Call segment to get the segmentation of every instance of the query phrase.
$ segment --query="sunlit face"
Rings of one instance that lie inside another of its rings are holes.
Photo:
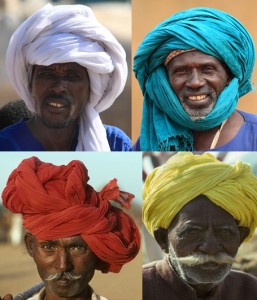
[[[184,109],[190,116],[193,120],[202,118],[211,112],[216,103],[218,97],[225,87],[230,81],[230,77],[228,69],[219,60],[212,56],[203,53],[199,51],[191,51],[179,55],[171,60],[167,67],[170,84],[173,90],[179,99]]]
[[[204,196],[199,196],[184,206],[172,222],[168,231],[169,252],[170,262],[181,277],[190,284],[213,283],[217,283],[224,279],[229,272],[234,258],[242,241],[239,229],[233,217],[223,209],[215,205]]]
[[[78,118],[86,104],[89,98],[90,90],[90,84],[88,74],[86,68],[83,67],[76,63],[64,63],[60,64],[55,64],[48,66],[34,65],[31,83],[31,93],[35,102],[36,110],[36,114],[40,119],[44,125],[50,128],[66,128],[78,120]]]
[[[37,240],[33,235],[27,235],[25,240],[29,253],[33,258],[37,266],[38,272],[45,285],[47,293],[50,293],[58,297],[72,298],[75,297],[82,297],[86,298],[88,295],[88,283],[93,277],[97,261],[97,258],[85,242],[79,235],[55,240]]]

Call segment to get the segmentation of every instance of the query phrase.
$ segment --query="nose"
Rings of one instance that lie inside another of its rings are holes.
[[[63,272],[68,272],[72,270],[73,268],[72,260],[69,253],[66,249],[59,249],[59,251],[58,251],[55,263],[55,266],[58,271],[58,272],[62,273]]]
[[[208,255],[215,255],[219,253],[222,249],[222,247],[219,241],[213,232],[209,232],[207,233],[206,233],[201,242],[198,248],[200,252],[204,253]]]
[[[57,78],[57,76],[52,80],[51,89],[51,90],[58,94],[59,93],[60,93],[64,92],[67,88],[67,82],[63,77],[59,76]]]
[[[205,83],[204,79],[202,75],[199,70],[195,69],[193,69],[188,75],[188,77],[186,83],[187,87],[189,87],[193,89],[196,89],[202,87]]]

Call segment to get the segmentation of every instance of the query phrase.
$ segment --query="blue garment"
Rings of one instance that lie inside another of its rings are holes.
[[[238,111],[243,117],[245,121],[236,135],[236,136],[227,143],[223,145],[211,150],[207,149],[204,151],[257,151],[257,115],[252,114],[240,111]],[[140,151],[140,139],[138,139],[132,148],[132,151]]]
[[[26,124],[24,120],[22,120],[0,131],[0,151],[46,151],[44,148],[32,134]],[[107,125],[104,125],[106,132],[108,141],[111,151],[131,151],[131,141],[127,135],[123,131],[116,127]],[[77,139],[73,144],[73,145],[70,151],[75,151],[77,143]]]
[[[168,151],[171,147],[175,151],[193,151],[193,138],[191,130],[206,130],[219,125],[234,112],[239,98],[253,89],[251,80],[255,59],[255,50],[253,40],[243,25],[229,14],[212,8],[193,8],[175,14],[161,23],[146,36],[139,47],[134,58],[134,71],[144,96],[143,112],[140,137],[141,150],[146,151]],[[202,52],[215,57],[226,64],[229,68],[233,76],[231,82],[221,93],[214,108],[205,118],[193,121],[183,108],[179,100],[170,85],[168,75],[164,65],[165,59],[172,50],[181,49],[190,49],[195,48]]]

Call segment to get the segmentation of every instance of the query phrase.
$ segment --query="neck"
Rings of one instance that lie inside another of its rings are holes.
[[[211,291],[217,284],[210,283],[200,284],[196,284],[186,283],[189,285],[196,291],[197,299],[206,299],[207,296]]]
[[[75,122],[66,128],[50,128],[43,124],[39,118],[36,116],[25,122],[33,135],[40,143],[44,147],[46,151],[69,151],[72,145],[73,140],[75,136],[76,132],[77,123]]]
[[[218,147],[223,145],[227,143],[236,136],[236,135],[240,129],[244,122],[243,116],[236,111],[228,118],[228,119],[220,134],[219,138],[217,142],[216,147]],[[220,125],[205,131],[191,131],[193,132],[194,140],[194,145],[196,150],[199,151],[205,150],[209,150],[214,137],[217,132],[220,128]]]

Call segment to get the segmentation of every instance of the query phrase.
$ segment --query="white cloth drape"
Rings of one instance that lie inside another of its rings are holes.
[[[35,111],[35,105],[29,90],[30,71],[32,65],[50,65],[56,63],[76,62],[86,68],[88,72],[90,80],[90,98],[80,117],[79,132],[79,139],[76,151],[111,151],[106,136],[106,132],[100,118],[99,113],[110,107],[124,88],[127,77],[127,67],[125,51],[108,29],[107,29],[97,21],[92,11],[89,7],[82,5],[59,5],[55,6],[47,4],[22,23],[14,33],[10,41],[7,51],[6,62],[8,75],[16,91],[25,102],[30,111]]]

